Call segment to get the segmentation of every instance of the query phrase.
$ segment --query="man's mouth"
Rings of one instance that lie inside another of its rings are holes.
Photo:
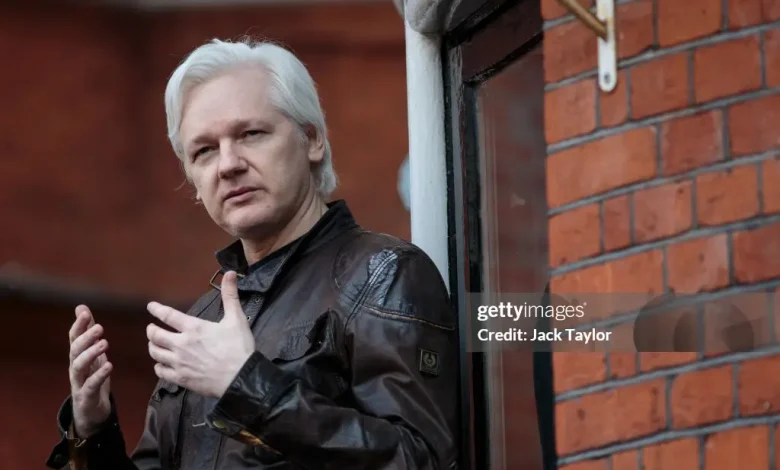
[[[257,188],[251,187],[241,187],[232,190],[227,193],[224,198],[225,201],[233,200],[234,199],[238,199],[253,192],[257,190]]]

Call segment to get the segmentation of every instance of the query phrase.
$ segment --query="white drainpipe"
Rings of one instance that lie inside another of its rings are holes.
[[[449,264],[447,234],[447,190],[443,75],[441,57],[441,37],[437,35],[425,35],[415,31],[405,21],[405,31],[409,145],[411,234],[413,243],[425,251],[437,266],[449,289]]]

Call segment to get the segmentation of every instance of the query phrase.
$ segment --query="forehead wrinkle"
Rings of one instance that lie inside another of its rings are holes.
[[[183,139],[187,134],[195,136],[188,141],[184,139],[185,147],[207,140],[212,141],[218,136],[235,129],[236,127],[257,121],[270,122],[276,120],[272,114],[276,108],[272,103],[268,88],[268,77],[264,70],[253,67],[235,69],[193,87],[187,94],[182,112],[183,119],[179,131],[189,128],[190,132],[181,132]]]

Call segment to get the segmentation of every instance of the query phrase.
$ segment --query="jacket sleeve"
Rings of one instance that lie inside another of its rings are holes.
[[[382,253],[381,259],[372,259],[369,280],[355,289],[350,311],[343,328],[343,343],[349,365],[349,395],[354,406],[339,405],[311,388],[302,381],[257,352],[251,356],[210,415],[210,425],[224,433],[247,443],[262,447],[306,468],[349,469],[410,469],[428,470],[457,468],[457,441],[458,365],[457,335],[446,289],[433,263],[419,250]]]
[[[145,429],[132,458],[127,455],[123,435],[119,424],[115,403],[112,396],[112,408],[110,416],[97,432],[87,439],[79,439],[74,437],[72,425],[72,406],[71,397],[68,397],[61,407],[57,419],[61,440],[54,448],[46,462],[47,467],[55,469],[67,468],[75,470],[159,470],[160,466],[154,430],[154,411],[150,406],[147,415]]]

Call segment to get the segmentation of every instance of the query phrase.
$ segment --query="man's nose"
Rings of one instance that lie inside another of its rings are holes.
[[[233,141],[224,141],[220,143],[219,172],[220,177],[228,177],[246,170],[247,162]]]

